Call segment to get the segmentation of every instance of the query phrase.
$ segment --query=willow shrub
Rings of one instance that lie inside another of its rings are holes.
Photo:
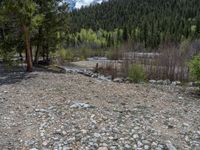
[[[129,66],[128,71],[128,77],[131,82],[137,83],[144,82],[146,78],[145,70],[144,69],[141,65],[137,64],[133,64]]]
[[[199,92],[200,90],[200,55],[195,56],[190,62],[189,65],[190,69],[190,73],[192,78],[193,79],[197,81],[199,86]]]

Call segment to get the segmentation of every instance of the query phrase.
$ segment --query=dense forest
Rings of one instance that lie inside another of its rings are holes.
[[[110,1],[88,7],[83,8],[79,10],[75,10],[70,13],[71,18],[70,27],[72,33],[80,32],[82,28],[87,29],[91,29],[94,31],[99,31],[99,29],[107,31],[113,31],[117,29],[123,29],[124,33],[124,40],[130,40],[136,42],[143,43],[145,47],[155,48],[166,41],[170,41],[178,43],[185,39],[196,39],[200,37],[200,10],[199,8],[200,4],[200,0],[110,0]],[[107,38],[107,42],[110,37],[108,33]]]

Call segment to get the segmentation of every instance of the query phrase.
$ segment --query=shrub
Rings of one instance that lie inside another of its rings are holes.
[[[137,64],[133,64],[129,66],[128,71],[128,77],[131,82],[137,83],[145,81],[145,80],[146,77],[145,72],[142,66]]]
[[[80,48],[80,52],[79,57],[83,59],[87,59],[89,57],[93,56],[93,52],[92,49],[86,48]]]
[[[69,61],[73,61],[74,55],[71,50],[67,49],[60,49],[62,50],[58,51],[58,55],[61,59]]]
[[[189,65],[190,69],[190,73],[191,75],[194,80],[198,80],[197,81],[199,85],[199,91],[200,89],[200,55],[195,56],[190,62]]]
[[[118,60],[122,58],[122,51],[118,48],[110,48],[106,53],[106,57],[112,60]]]
[[[12,52],[6,51],[0,51],[0,59],[1,57],[5,65],[5,69],[9,70],[15,67],[16,66],[18,66],[18,62],[14,59],[15,51],[10,51]]]

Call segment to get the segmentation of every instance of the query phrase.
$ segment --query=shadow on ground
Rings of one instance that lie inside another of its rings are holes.
[[[0,74],[0,87],[1,85],[14,84],[20,82],[23,80],[27,80],[28,79],[33,78],[37,75],[32,75],[28,73],[24,72],[9,72],[11,73],[6,73]]]
[[[24,80],[26,80],[37,77],[37,74],[31,73],[26,72],[26,70],[24,66],[19,67],[15,67],[11,69],[5,69],[5,65],[1,63],[0,64],[0,87],[1,85],[5,85],[19,83]],[[47,67],[37,66],[39,67],[34,67],[33,72],[48,72],[57,73],[61,73],[63,72],[59,70],[55,70],[50,68],[50,69]]]

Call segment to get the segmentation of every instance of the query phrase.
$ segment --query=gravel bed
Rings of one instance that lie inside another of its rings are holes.
[[[135,150],[200,150],[200,99],[191,96],[188,91],[192,89],[174,86],[155,85],[147,84],[130,84],[101,81],[81,75],[68,73],[64,74],[54,73],[42,71],[38,71],[31,73],[16,72],[14,73],[0,73],[0,150]]]

